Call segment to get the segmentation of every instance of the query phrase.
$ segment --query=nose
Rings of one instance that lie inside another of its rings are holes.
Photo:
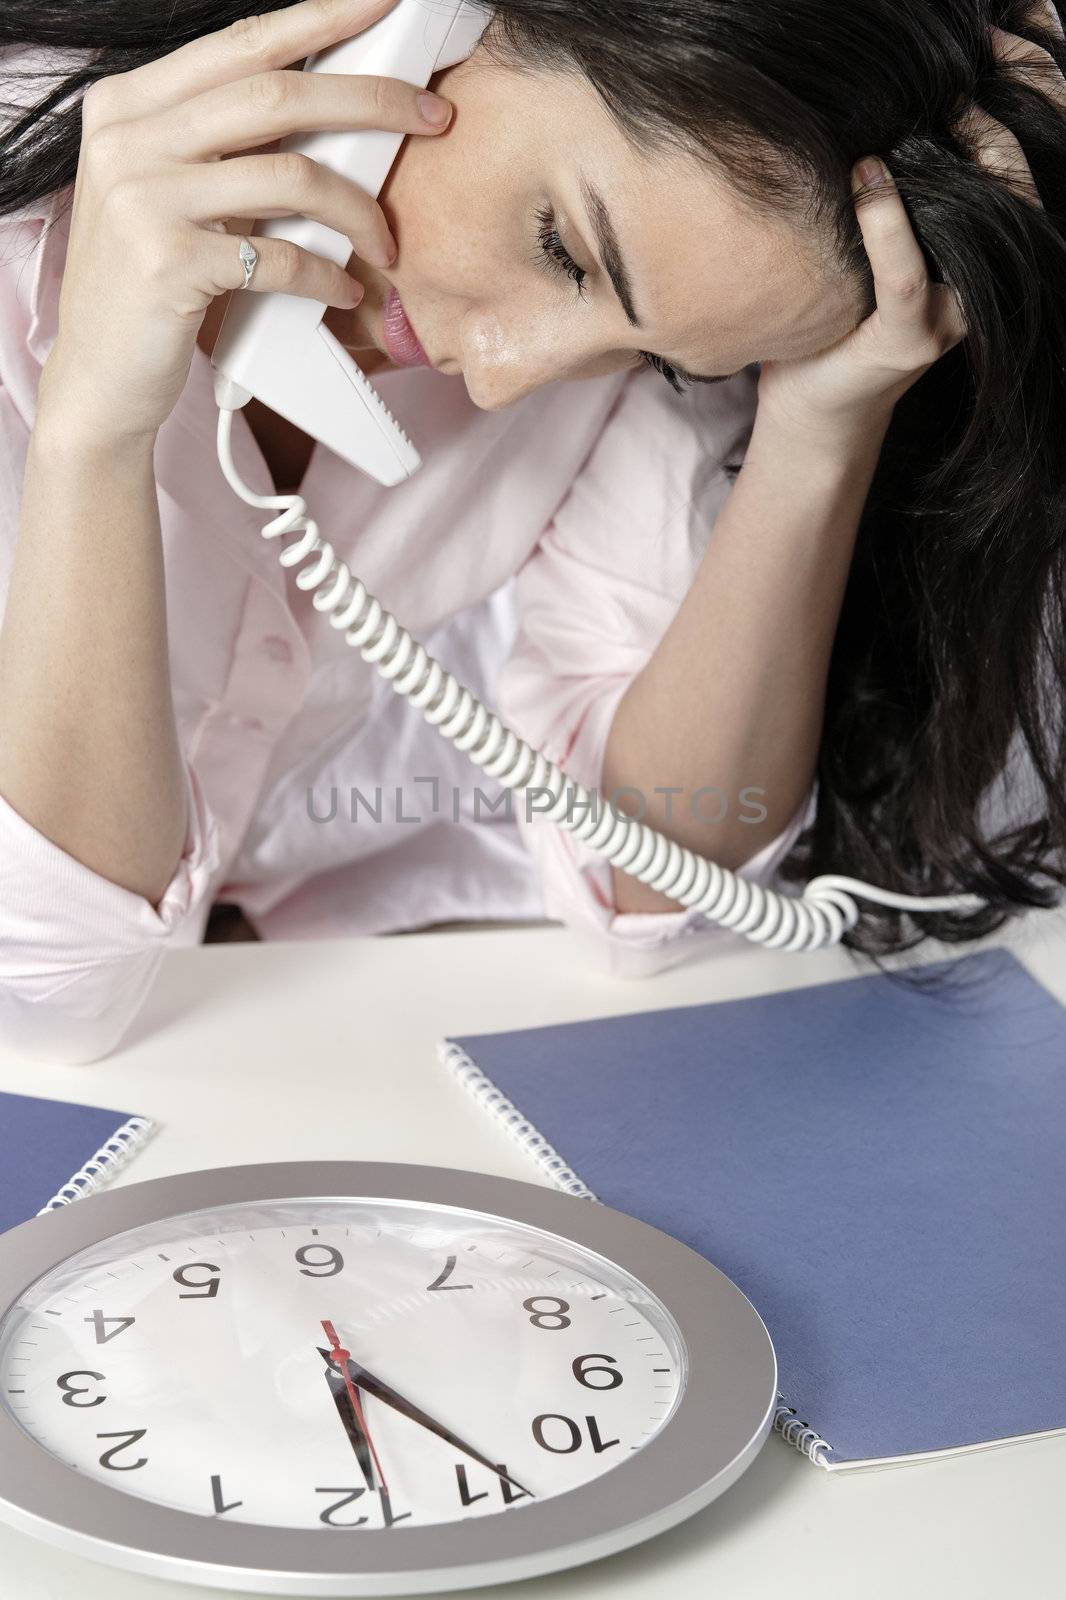
[[[504,318],[495,312],[482,309],[467,316],[462,329],[462,370],[468,392],[475,405],[484,410],[503,409],[549,383],[573,373],[583,354],[564,333],[557,319],[534,316]]]

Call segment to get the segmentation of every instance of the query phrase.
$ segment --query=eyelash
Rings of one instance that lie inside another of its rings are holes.
[[[585,297],[584,281],[589,274],[574,261],[565,247],[557,230],[554,211],[548,205],[536,209],[539,246],[535,256],[536,262],[554,273],[571,278],[575,283],[580,297]],[[656,354],[641,351],[640,354],[645,363],[661,374],[676,392],[681,393],[689,386],[669,363]]]

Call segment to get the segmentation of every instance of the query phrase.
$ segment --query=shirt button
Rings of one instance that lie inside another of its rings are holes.
[[[262,642],[263,650],[270,660],[291,665],[293,655],[292,648],[289,642],[280,636],[276,635],[265,636]]]

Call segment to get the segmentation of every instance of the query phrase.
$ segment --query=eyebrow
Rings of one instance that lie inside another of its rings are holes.
[[[631,282],[620,244],[604,199],[589,179],[582,174],[580,178],[580,188],[589,222],[595,236],[599,258],[627,318],[632,326],[639,328],[644,326],[635,308]],[[726,381],[739,374],[702,375],[689,372],[674,362],[669,362],[672,368],[679,378],[690,383],[717,383]]]

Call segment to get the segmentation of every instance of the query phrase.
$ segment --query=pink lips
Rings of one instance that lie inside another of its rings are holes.
[[[395,288],[390,288],[383,308],[383,338],[389,357],[397,364],[403,366],[431,365],[430,360],[420,343],[406,316],[399,296]]]

